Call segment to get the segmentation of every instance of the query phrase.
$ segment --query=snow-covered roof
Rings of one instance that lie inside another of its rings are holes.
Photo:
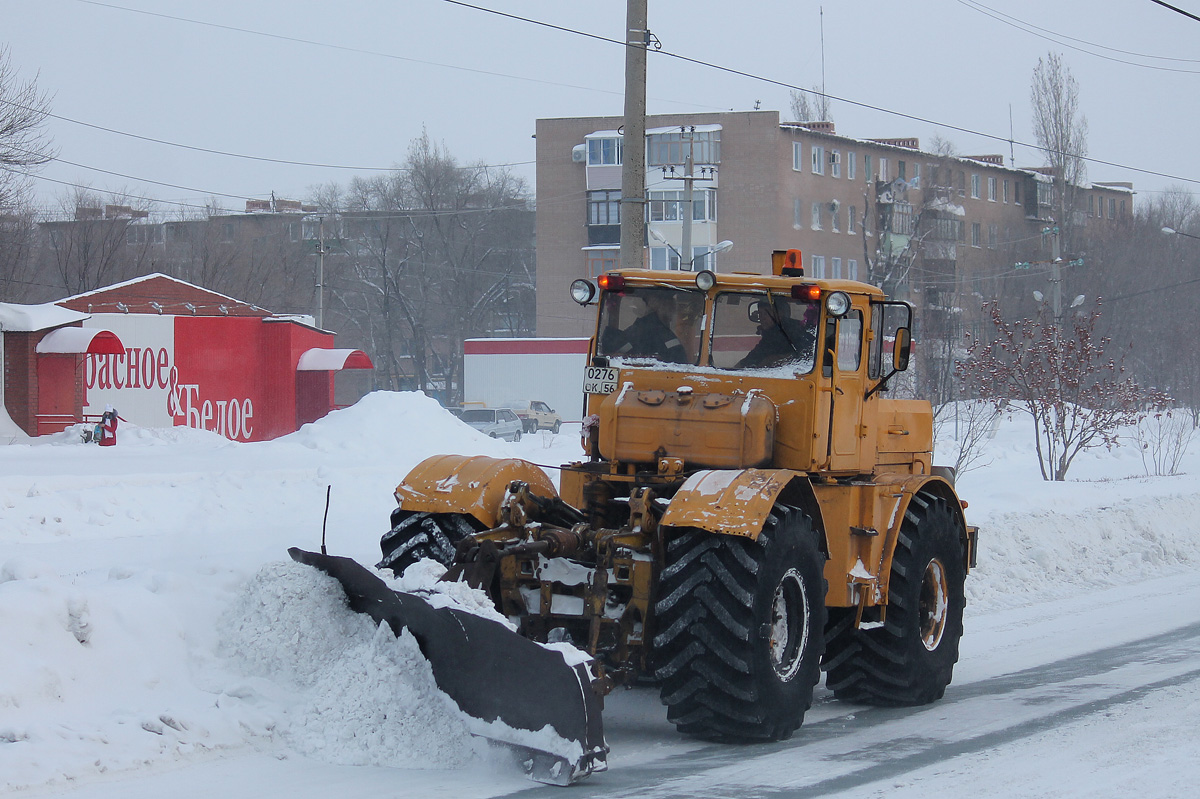
[[[62,327],[49,333],[36,345],[36,353],[44,354],[124,354],[125,350],[119,338],[110,331],[98,328]]]
[[[0,303],[0,330],[14,332],[32,332],[61,326],[88,319],[88,314],[60,307],[53,303],[30,305],[7,303]]]
[[[146,275],[106,286],[90,291],[66,297],[57,302],[61,303],[76,300],[139,284],[151,280],[161,278],[216,296],[226,299],[233,303],[246,304],[242,301],[234,298],[163,273],[152,273]]]
[[[374,368],[368,356],[360,350],[354,349],[312,348],[301,354],[297,367],[297,371],[337,371],[347,368],[353,369],[368,368]]]

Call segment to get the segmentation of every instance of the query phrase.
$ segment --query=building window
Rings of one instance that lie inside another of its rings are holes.
[[[667,247],[650,247],[650,265],[651,269],[660,270],[680,270],[680,260],[678,254]]]
[[[821,230],[821,215],[822,217],[821,209],[823,204],[819,202],[813,202],[811,206],[811,228],[814,230]]]
[[[831,257],[831,277],[834,279],[840,279],[843,277],[842,272],[842,259],[839,257]]]
[[[971,225],[971,246],[977,248],[981,246],[981,223],[973,222]]]
[[[857,167],[857,161],[856,152],[850,150],[847,154],[847,179],[852,180],[856,179]]]
[[[652,134],[647,137],[647,166],[684,165],[687,154],[691,153],[694,164],[720,164],[720,130],[698,131],[687,133],[679,131]]]
[[[1004,178],[1002,187],[1003,195],[1002,199],[1004,203],[1008,203],[1010,196],[1010,181]]]
[[[878,159],[879,169],[879,180],[883,182],[889,182],[888,169],[888,160],[882,157]]]
[[[799,198],[795,198],[793,206],[793,227],[796,229],[800,229],[803,225],[803,201]]]
[[[857,222],[857,206],[851,205],[848,209],[847,234],[855,234]]]
[[[698,271],[705,270],[716,271],[716,253],[711,251],[709,247],[704,246],[693,247],[693,252],[692,271]]]
[[[1088,199],[1088,211],[1087,213],[1089,217],[1095,217],[1095,195],[1089,194]]]
[[[683,221],[683,191],[676,190],[674,191],[652,191],[648,193],[649,221]]]
[[[980,175],[976,174],[971,174],[971,198],[976,199],[980,199],[980,194],[981,184]]]
[[[858,261],[855,259],[848,259],[847,264],[847,279],[854,280],[858,280]]]
[[[899,160],[897,164],[897,175],[898,179],[903,180],[907,180],[907,164],[904,160]]]
[[[987,190],[988,194],[987,199],[991,202],[995,202],[997,198],[997,192],[996,177],[989,176],[987,180]]]
[[[1126,210],[1126,202],[1123,198],[1120,202],[1120,218],[1124,219]]]
[[[226,243],[232,243],[234,238],[234,224],[230,222],[222,223],[221,242]]]
[[[998,225],[993,223],[994,224],[989,224],[988,233],[988,249],[996,249],[998,242]]]
[[[872,166],[872,156],[869,154],[864,154],[864,180],[869,183],[873,179]]]
[[[835,200],[830,205],[831,230],[834,232],[840,232],[840,203]]]
[[[1109,198],[1108,205],[1109,214],[1108,212],[1109,219],[1116,219],[1116,198]]]
[[[795,171],[803,171],[803,146],[802,142],[793,142],[793,155],[792,169]]]
[[[957,175],[957,190],[960,197],[965,195],[965,174],[963,170],[958,170]]]
[[[814,256],[811,257],[813,278],[821,279],[825,278],[825,256]]]
[[[588,225],[618,225],[620,221],[620,191],[614,190],[588,191]]]
[[[822,146],[814,145],[810,147],[811,159],[811,170],[813,174],[822,175],[825,173],[824,167],[825,151]]]
[[[617,269],[619,258],[619,249],[604,249],[600,250],[590,250],[586,251],[588,277],[595,278],[607,271],[611,271]]]
[[[671,191],[649,191],[648,196],[648,207],[649,221],[653,222],[672,221],[682,221],[684,217],[684,191],[679,190]],[[716,202],[715,189],[693,191],[692,221],[716,221]]]
[[[620,165],[622,161],[622,140],[618,138],[594,138],[588,140],[588,166],[605,165]]]
[[[1022,204],[1021,193],[1021,185],[1022,185],[1020,181],[1014,181],[1014,203],[1018,204]]]
[[[837,150],[831,150],[830,157],[831,177],[836,178],[841,178],[841,153]]]
[[[912,166],[912,177],[909,185],[913,188],[919,189],[921,185],[921,167],[920,163],[914,163]]]

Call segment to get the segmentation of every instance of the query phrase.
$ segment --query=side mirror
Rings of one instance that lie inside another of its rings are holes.
[[[906,327],[901,327],[896,330],[895,339],[893,350],[893,367],[894,371],[903,371],[907,370],[909,363],[912,343],[910,330]]]

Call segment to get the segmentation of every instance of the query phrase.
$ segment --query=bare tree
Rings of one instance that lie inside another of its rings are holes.
[[[1086,182],[1086,164],[1088,127],[1086,118],[1080,113],[1078,84],[1058,54],[1050,53],[1040,60],[1034,70],[1031,86],[1031,100],[1035,138],[1055,176],[1056,193],[1054,199],[1056,220],[1065,237],[1068,251],[1073,247],[1071,233],[1075,227],[1073,216],[1079,188]]]
[[[999,405],[1011,401],[1034,418],[1035,444],[1043,480],[1063,481],[1076,455],[1089,448],[1115,445],[1122,428],[1138,422],[1150,409],[1166,407],[1171,400],[1160,392],[1140,387],[1105,350],[1110,342],[1095,332],[1100,313],[1098,309],[1071,318],[1071,330],[1058,331],[1056,322],[1042,313],[1036,318],[1023,318],[1013,323],[1004,319],[996,302],[987,306],[997,337],[990,341],[975,340],[970,348],[970,359],[959,367],[962,375],[979,397]]]
[[[322,187],[315,195],[321,207],[340,211],[345,233],[336,261],[344,264],[333,288],[335,302],[350,324],[356,324],[376,357],[376,383],[387,388],[418,388],[440,394],[453,403],[461,392],[462,342],[473,335],[529,335],[533,293],[532,232],[524,184],[509,173],[475,165],[460,165],[447,150],[424,134],[412,142],[406,162],[390,175],[352,180],[345,192],[335,186]]]
[[[794,122],[810,122],[817,121],[834,122],[831,111],[831,102],[828,96],[821,92],[819,87],[814,86],[811,91],[805,90],[791,90],[790,95],[790,109]]]
[[[148,238],[138,235],[134,224],[149,217],[151,205],[148,201],[121,193],[110,194],[106,197],[86,189],[76,188],[58,198],[59,211],[54,218],[43,221],[41,225],[47,240],[43,254],[66,294],[76,294],[97,289],[107,284],[141,274],[145,265],[149,244]]]
[[[37,89],[36,79],[21,82],[11,64],[8,47],[0,47],[0,213],[14,206],[27,188],[26,177],[36,168],[52,160],[55,154],[49,137],[44,128],[44,123],[49,111],[49,98]]]

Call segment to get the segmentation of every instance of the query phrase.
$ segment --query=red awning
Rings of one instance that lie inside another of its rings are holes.
[[[313,348],[304,352],[300,357],[297,367],[297,371],[337,371],[345,369],[373,369],[373,364],[369,358],[363,351],[355,349],[339,349]]]
[[[36,352],[40,354],[75,354],[120,355],[125,354],[125,347],[116,334],[110,331],[96,328],[66,327],[54,330],[43,337],[36,347]]]

